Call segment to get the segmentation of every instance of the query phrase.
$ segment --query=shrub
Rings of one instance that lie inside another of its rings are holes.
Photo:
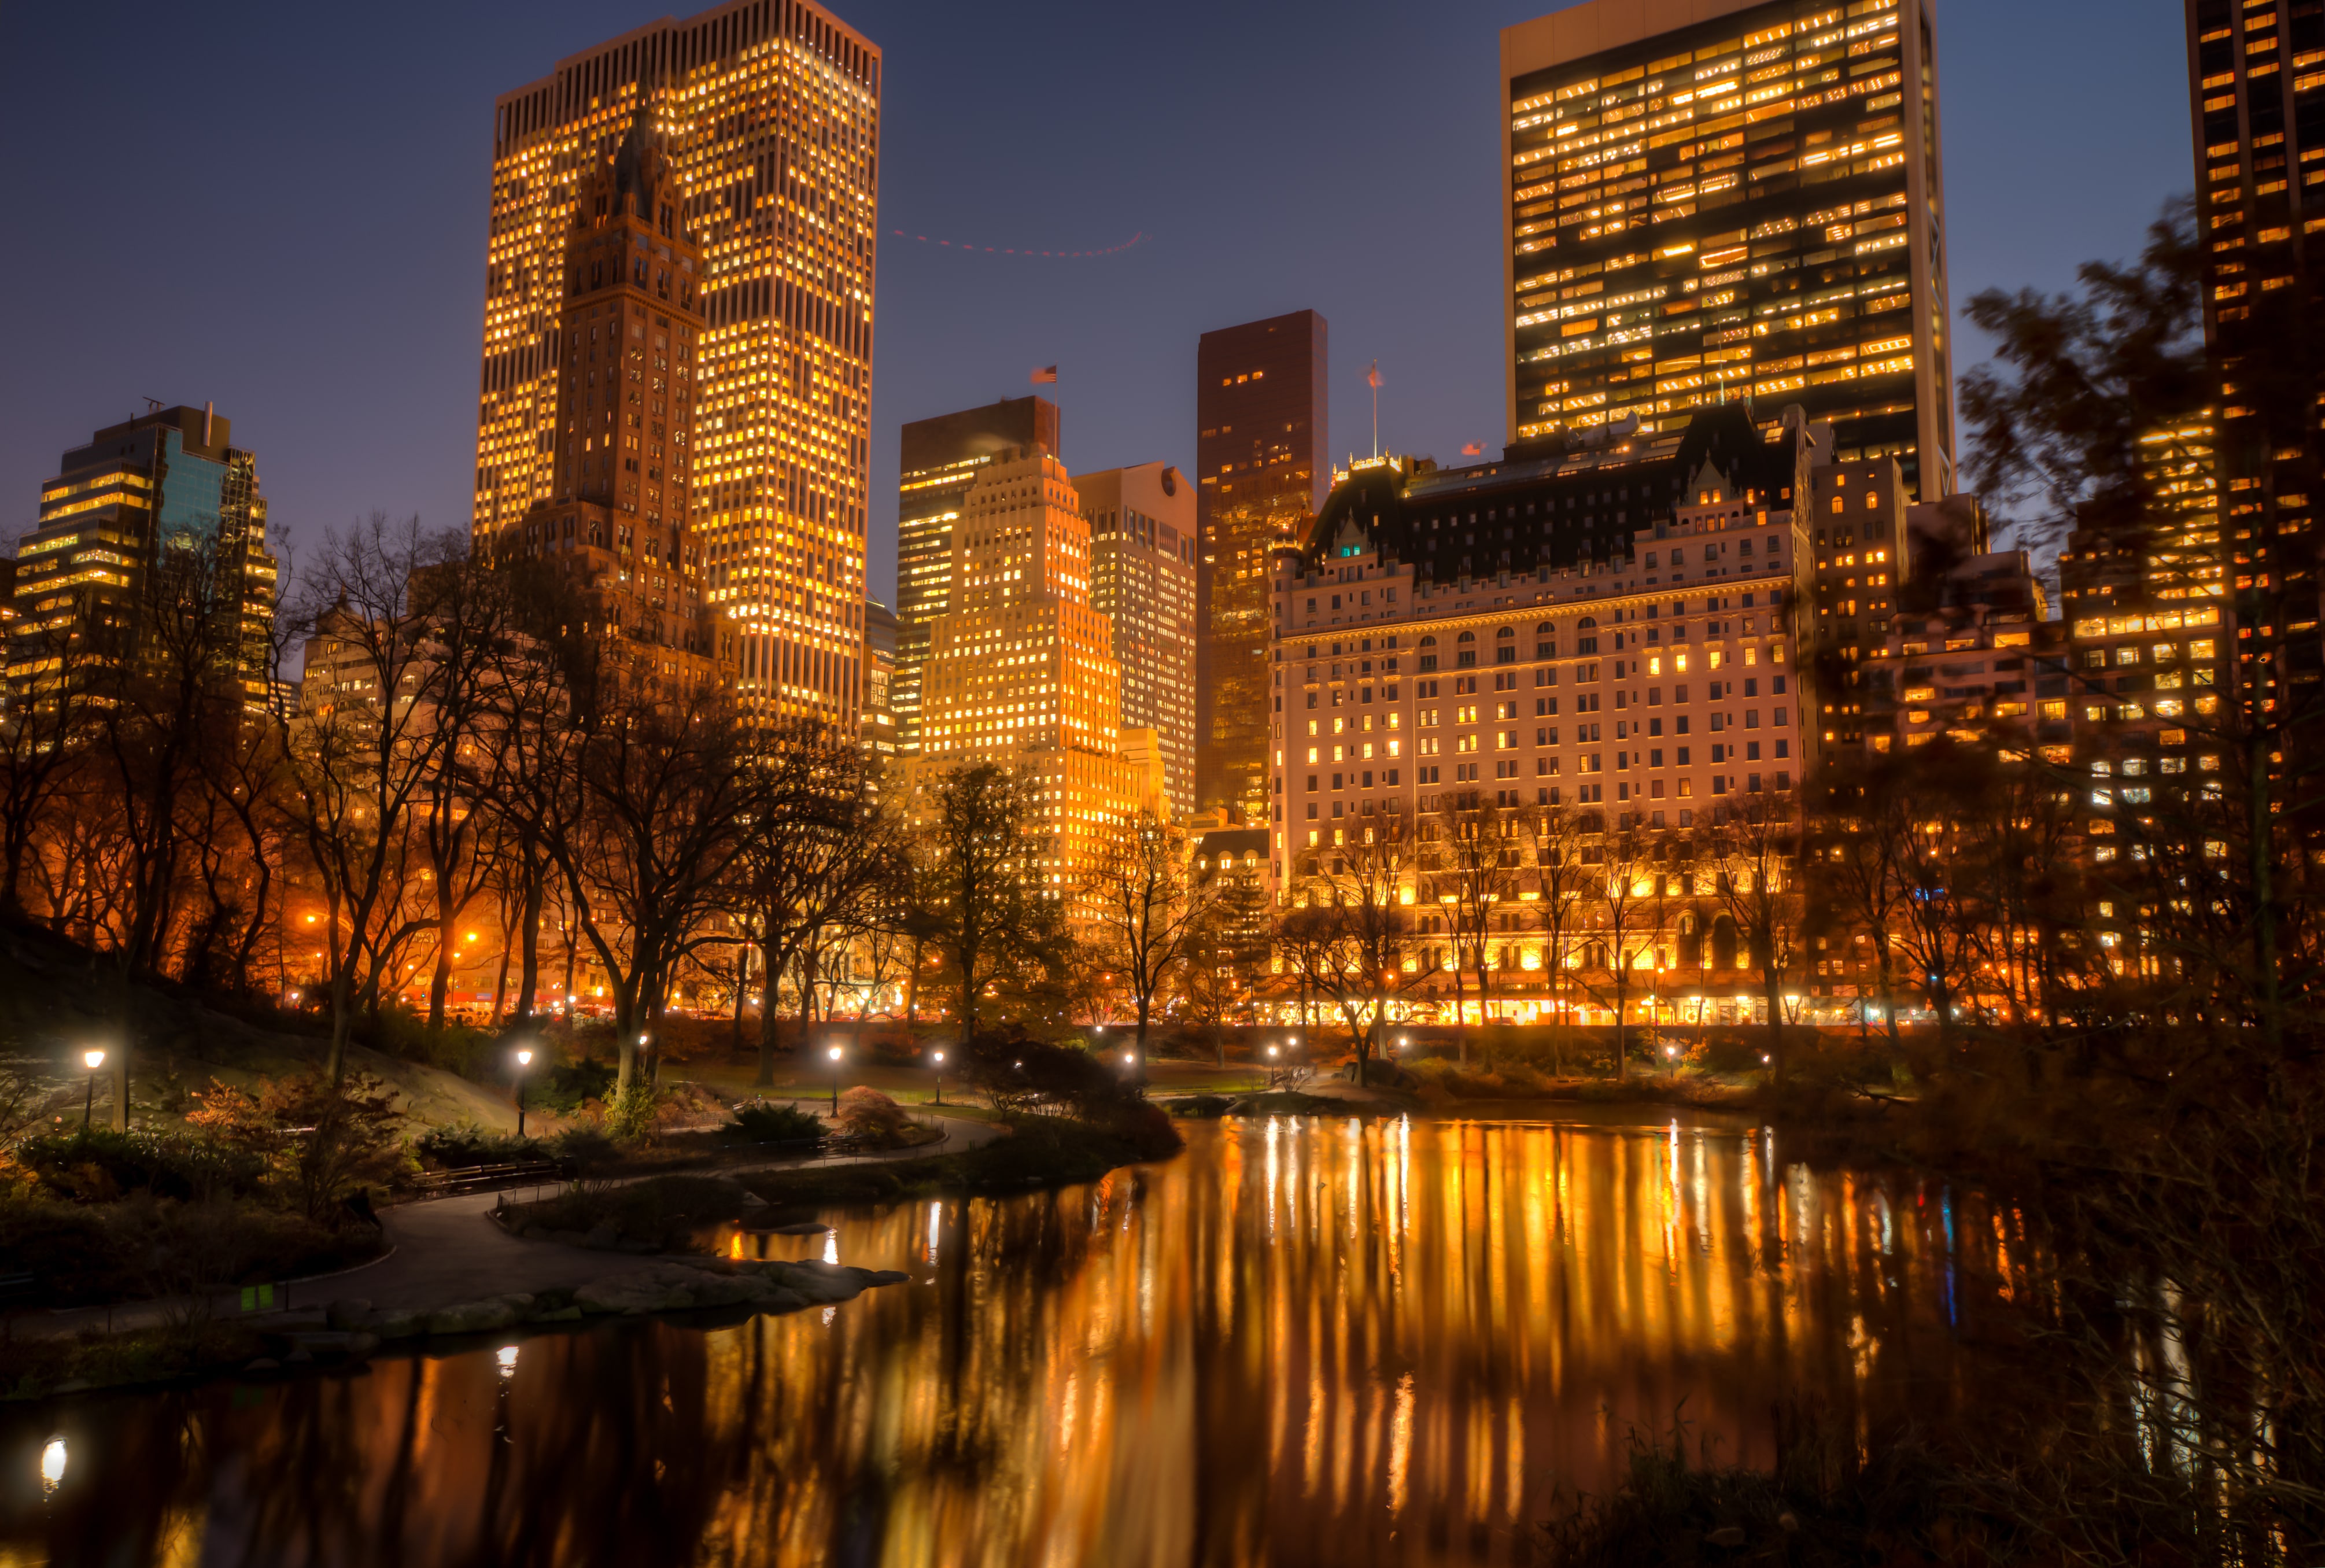
[[[264,1163],[277,1197],[319,1221],[332,1215],[359,1188],[384,1180],[394,1165],[401,1119],[389,1088],[376,1078],[357,1072],[335,1086],[316,1073],[269,1080],[253,1095],[214,1080],[210,1090],[197,1095],[202,1105],[187,1120]]]
[[[618,1142],[643,1142],[650,1130],[663,1097],[662,1092],[645,1081],[635,1081],[629,1090],[614,1094],[605,1102],[604,1127],[608,1136]]]
[[[1099,1119],[1113,1108],[1138,1097],[1136,1089],[1094,1054],[1082,1047],[1052,1044],[1032,1037],[1020,1027],[1012,1025],[978,1034],[964,1049],[963,1076],[986,1094],[996,1109],[1006,1110],[1066,1110],[1090,1119]]]
[[[522,1206],[515,1211],[522,1224],[538,1225],[546,1229],[588,1232],[608,1223],[625,1239],[664,1246],[687,1241],[697,1229],[737,1219],[749,1203],[744,1189],[732,1181],[711,1177],[673,1175],[620,1184],[583,1183],[542,1203]]]
[[[548,1110],[571,1115],[591,1100],[606,1100],[612,1095],[618,1074],[615,1064],[586,1057],[579,1061],[552,1066],[542,1086],[533,1094],[534,1102]]]
[[[747,1143],[773,1143],[812,1140],[820,1141],[826,1130],[822,1118],[793,1105],[760,1100],[736,1106],[733,1123],[725,1130],[728,1136]]]
[[[881,1146],[895,1146],[910,1122],[895,1101],[876,1089],[860,1085],[845,1091],[840,1097],[838,1118],[848,1133]]]
[[[69,1203],[42,1196],[0,1200],[0,1255],[37,1277],[46,1300],[60,1306],[164,1296],[213,1285],[274,1281],[338,1269],[376,1255],[384,1243],[380,1231],[367,1226],[332,1226],[223,1197],[184,1202],[141,1192],[120,1202],[99,1205]]]
[[[561,1157],[587,1166],[613,1160],[617,1153],[614,1142],[600,1127],[584,1126],[572,1128],[558,1136],[554,1142],[555,1152]]]
[[[189,1199],[247,1193],[255,1190],[266,1166],[250,1151],[218,1140],[93,1127],[62,1135],[42,1135],[26,1138],[14,1148],[14,1158],[45,1192],[82,1202],[109,1201],[133,1192],[149,1192],[162,1198]]]

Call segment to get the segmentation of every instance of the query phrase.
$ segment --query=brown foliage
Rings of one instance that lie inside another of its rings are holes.
[[[186,1118],[227,1143],[255,1152],[266,1160],[272,1182],[283,1200],[319,1222],[330,1216],[358,1189],[384,1180],[394,1164],[402,1125],[392,1090],[381,1081],[359,1072],[335,1085],[318,1073],[268,1080],[252,1094],[214,1080],[210,1090],[196,1093],[201,1106]]]

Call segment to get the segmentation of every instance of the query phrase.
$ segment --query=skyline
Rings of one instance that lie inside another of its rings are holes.
[[[871,593],[893,604],[897,431],[903,422],[1025,391],[1028,368],[1057,362],[1069,469],[1194,459],[1193,355],[1201,330],[1310,307],[1335,323],[1335,458],[1370,449],[1365,365],[1383,366],[1383,446],[1459,463],[1465,445],[1500,451],[1496,49],[1499,27],[1542,13],[1536,2],[1477,7],[1413,39],[1381,5],[1333,14],[1285,11],[1238,24],[1239,50],[1209,49],[1223,6],[1163,40],[1052,5],[964,17],[913,0],[840,7],[839,14],[887,51],[879,303],[872,422]],[[492,97],[556,59],[654,19],[649,9],[607,4],[459,19],[470,48],[430,50],[454,14],[425,10],[391,34],[249,6],[244,24],[196,32],[158,9],[133,21],[14,13],[0,27],[12,74],[0,123],[46,148],[37,127],[71,122],[87,130],[31,170],[31,202],[70,230],[99,235],[123,202],[106,169],[141,168],[139,228],[167,246],[97,246],[70,274],[77,294],[33,320],[23,353],[42,370],[0,393],[0,485],[14,501],[8,533],[27,527],[59,450],[157,399],[218,404],[248,444],[292,557],[375,508],[458,530],[468,514]],[[1985,286],[2061,288],[2082,259],[2128,255],[2164,197],[2192,188],[2177,7],[2060,5],[2029,19],[1987,0],[1959,0],[1939,13],[1954,310]],[[1280,190],[1227,155],[1255,138],[1305,150],[1307,189]],[[1081,261],[969,255],[897,237],[896,230],[1000,247],[1101,250],[1143,232],[1134,249]],[[189,102],[182,85],[229,70],[283,79],[279,97]],[[1124,114],[1120,73],[1092,67],[1135,58],[1141,80],[1187,83],[1173,111],[1168,85]],[[396,91],[401,118],[340,112],[367,85]],[[82,299],[139,297],[150,308],[95,320]],[[125,54],[101,47],[113,25],[168,46]],[[13,252],[0,276],[40,293],[31,258]],[[1266,97],[1303,49],[1311,61],[1297,91]],[[352,77],[314,70],[332,51],[363,57]],[[2086,68],[2062,76],[2040,63],[2070,46]],[[1333,116],[1352,84],[1380,108]],[[2007,16],[2015,47],[1974,47]],[[1431,291],[1408,286],[1423,266],[1445,281]],[[1968,333],[1957,370],[1983,357]],[[1381,79],[1391,46],[1404,78]],[[155,150],[202,146],[192,162]]]

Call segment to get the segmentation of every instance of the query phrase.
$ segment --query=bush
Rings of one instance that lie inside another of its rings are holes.
[[[827,1132],[823,1119],[793,1105],[760,1100],[736,1106],[733,1123],[725,1131],[727,1136],[748,1144],[821,1140]]]
[[[982,1032],[963,1049],[962,1076],[986,1094],[996,1109],[1006,1111],[1063,1110],[1094,1120],[1102,1119],[1112,1109],[1139,1098],[1137,1089],[1086,1048],[1049,1044],[1033,1037],[1016,1025]]]
[[[572,1115],[591,1100],[607,1100],[612,1094],[619,1073],[613,1063],[585,1057],[579,1061],[554,1065],[548,1073],[544,1084],[533,1094],[533,1101],[544,1109],[561,1114]]]
[[[333,1227],[225,1197],[187,1202],[139,1192],[116,1204],[77,1204],[39,1196],[0,1200],[0,1252],[14,1267],[36,1275],[45,1299],[60,1306],[154,1298],[208,1287],[284,1279],[339,1269],[377,1255],[384,1242],[379,1231],[368,1226]]]
[[[396,1161],[401,1120],[387,1084],[358,1072],[335,1086],[316,1073],[267,1081],[254,1095],[213,1080],[211,1090],[196,1095],[202,1106],[186,1119],[264,1164],[273,1194],[316,1221],[332,1216],[357,1190],[385,1180]]]
[[[93,1127],[63,1135],[42,1135],[23,1139],[12,1153],[15,1163],[30,1174],[42,1192],[81,1202],[106,1202],[135,1191],[181,1200],[248,1193],[255,1190],[265,1170],[264,1162],[248,1150],[211,1139]]]
[[[875,1089],[860,1085],[845,1091],[840,1097],[838,1118],[849,1134],[882,1147],[892,1147],[900,1143],[905,1129],[912,1124],[894,1100]]]

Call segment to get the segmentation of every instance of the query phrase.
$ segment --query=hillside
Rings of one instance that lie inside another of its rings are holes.
[[[190,1093],[216,1078],[235,1085],[320,1066],[329,1038],[319,1021],[251,1010],[247,1018],[179,987],[132,985],[127,1011],[134,1048],[130,1097],[133,1125],[174,1122],[190,1106]],[[51,1112],[77,1116],[87,1081],[79,1058],[87,1048],[116,1049],[119,1001],[115,976],[89,951],[43,931],[17,924],[0,924],[0,1057],[12,1057],[35,1075]],[[394,1088],[407,1119],[418,1126],[470,1123],[494,1130],[514,1130],[516,1117],[507,1097],[440,1069],[357,1046],[350,1048],[349,1070],[371,1072]],[[97,1115],[106,1116],[106,1083],[99,1080]]]

